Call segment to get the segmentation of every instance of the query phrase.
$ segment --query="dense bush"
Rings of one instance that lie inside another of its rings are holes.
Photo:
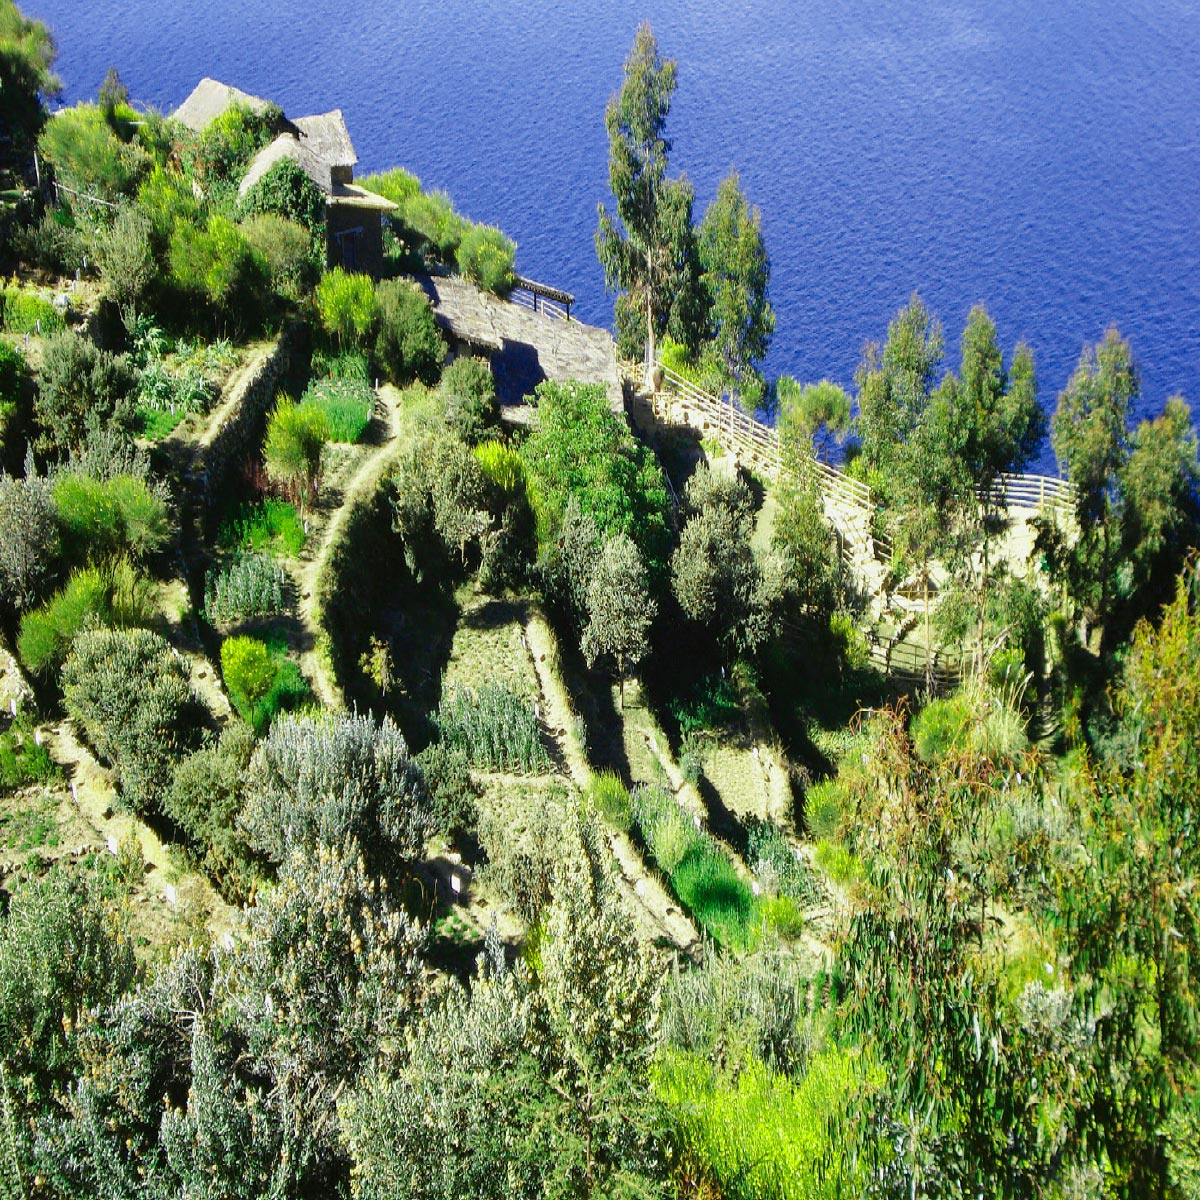
[[[431,826],[429,802],[419,769],[410,759],[407,746],[398,728],[387,717],[379,726],[368,716],[322,716],[284,717],[275,723],[253,757],[247,779],[247,801],[242,820],[254,846],[274,862],[283,862],[296,850],[322,845],[338,847],[352,836],[366,855],[383,869],[419,853]]]
[[[57,669],[67,654],[76,635],[91,625],[104,624],[126,627],[148,625],[154,614],[150,583],[138,574],[127,558],[75,572],[61,591],[43,605],[24,614],[21,621],[17,643],[19,656],[27,669],[36,674],[47,674]]]
[[[420,768],[432,803],[433,828],[447,838],[460,833],[475,834],[478,818],[477,798],[479,791],[470,774],[470,764],[464,750],[449,747],[441,741],[435,741],[415,757],[415,761]]]
[[[437,382],[447,346],[437,326],[429,300],[418,285],[404,280],[387,280],[378,285],[378,327],[374,348],[375,359],[391,381],[401,386],[417,381],[432,385]]]
[[[103,629],[78,634],[61,673],[65,706],[70,716],[77,721],[100,757],[113,766],[124,799],[137,813],[155,809],[171,778],[173,762],[187,750],[197,727],[197,705],[190,687],[188,665],[161,636],[144,629],[122,630]]]
[[[401,203],[399,218],[403,225],[414,233],[433,258],[445,264],[453,263],[468,222],[455,212],[450,197],[443,191],[417,193],[404,199]]]
[[[588,798],[598,811],[610,825],[619,830],[625,831],[630,828],[632,821],[632,808],[630,794],[618,776],[609,770],[594,774],[587,792]]]
[[[271,286],[275,292],[290,299],[298,299],[311,289],[319,273],[319,263],[314,252],[312,236],[303,226],[283,216],[268,212],[245,219],[241,227],[248,244],[264,261],[269,273]]]
[[[557,782],[546,788],[527,793],[516,788],[506,789],[506,808],[502,814],[492,810],[480,815],[479,838],[488,858],[480,878],[531,930],[538,926],[550,901],[555,869],[562,855],[563,830],[573,801]]]
[[[436,719],[443,742],[451,748],[463,751],[472,765],[480,769],[533,775],[549,770],[550,760],[544,745],[539,720],[532,704],[500,684],[486,683],[476,691],[459,687],[443,698]]]
[[[498,424],[499,416],[495,384],[490,364],[484,358],[458,357],[451,361],[443,371],[439,388],[445,404],[446,420],[453,431],[468,445],[476,445]]]
[[[13,608],[26,608],[41,598],[57,573],[61,546],[56,513],[49,482],[36,476],[19,479],[0,473],[0,597]]]
[[[322,451],[331,430],[325,410],[308,400],[298,404],[281,394],[268,421],[263,453],[267,472],[271,479],[282,486],[292,500],[302,506],[313,498],[319,475]]]
[[[130,398],[137,380],[127,358],[102,350],[88,339],[67,330],[49,337],[43,347],[34,414],[41,429],[37,444],[43,452],[64,455],[69,451],[79,451],[94,429],[111,425],[127,430],[133,422],[133,410]]]
[[[821,889],[806,861],[797,855],[778,827],[769,821],[754,823],[748,831],[747,859],[754,873],[767,890],[805,905],[819,904],[823,898]]]
[[[367,275],[348,273],[338,266],[322,277],[315,290],[315,300],[322,325],[344,351],[365,344],[374,326],[380,306],[373,283]]]
[[[44,158],[52,164],[58,181],[76,190],[111,202],[136,190],[139,181],[152,165],[150,157],[136,144],[127,144],[118,137],[100,109],[92,104],[81,104],[57,114],[47,123],[39,141],[39,148]]]
[[[482,289],[500,296],[506,296],[513,287],[516,244],[499,229],[491,226],[473,224],[466,228],[456,252],[458,267],[464,277]]]
[[[476,446],[474,451],[476,460],[490,483],[506,496],[514,498],[525,495],[525,469],[523,460],[519,452],[505,443],[495,440],[489,440]]]
[[[131,320],[153,279],[152,223],[138,208],[128,203],[121,203],[110,226],[99,231],[95,238],[95,248],[104,296],[117,305],[126,321]]]
[[[267,216],[281,218],[306,230],[310,253],[314,234],[323,233],[326,215],[326,199],[320,189],[293,159],[284,158],[272,165],[255,184],[248,189],[239,206],[242,215],[249,218]]]
[[[814,840],[835,840],[840,836],[846,805],[844,789],[836,778],[814,784],[807,789],[804,801],[804,823],[810,837]]]
[[[311,698],[311,692],[297,663],[286,656],[286,645],[282,642],[270,645],[261,640],[246,636],[234,636],[222,642],[220,657],[223,677],[232,703],[244,720],[258,733],[262,733],[280,712],[298,707]]]
[[[206,573],[204,617],[213,625],[230,625],[253,618],[272,616],[282,611],[284,606],[283,572],[269,556],[258,553],[238,556],[222,566],[211,567]]]
[[[190,182],[183,176],[157,166],[142,182],[137,195],[137,206],[151,224],[151,243],[156,254],[160,256],[167,252],[172,233],[177,224],[195,225],[200,223],[200,203],[192,189]]]
[[[420,192],[420,183],[417,177],[403,168],[396,167],[383,172],[362,177],[357,180],[359,185],[400,205],[414,197]]]
[[[342,443],[356,443],[361,439],[371,421],[375,404],[375,393],[367,382],[352,377],[337,377],[313,380],[303,396],[303,403],[315,405],[326,416],[330,441]]]
[[[169,257],[171,280],[181,292],[208,305],[218,326],[247,331],[260,325],[263,309],[261,299],[269,281],[269,270],[266,262],[251,246],[240,227],[224,216],[212,214],[203,227],[183,221],[176,221],[170,240]]]
[[[222,523],[217,533],[217,543],[221,548],[252,553],[265,552],[295,557],[302,550],[306,536],[303,523],[294,505],[286,501],[269,499],[257,504],[238,504]]]
[[[225,896],[230,900],[241,901],[247,897],[258,877],[248,840],[237,822],[243,800],[242,778],[254,747],[254,735],[247,726],[232,722],[223,730],[219,740],[201,748],[179,762],[161,804],[163,814],[178,827],[199,859],[201,865],[217,882]]]
[[[282,118],[281,110],[272,105],[262,112],[255,112],[243,104],[234,103],[216,116],[196,135],[184,134],[184,154],[194,174],[203,181],[224,180],[236,183],[241,179],[255,155],[271,141]]]
[[[166,503],[160,491],[135,476],[122,474],[103,480],[72,469],[61,473],[54,479],[52,494],[67,554],[76,562],[96,562],[120,553],[126,553],[143,561],[162,548],[170,533],[170,522]]]
[[[3,328],[14,334],[48,335],[61,331],[65,325],[63,315],[50,300],[36,292],[16,287],[0,289],[0,313],[3,319]]]

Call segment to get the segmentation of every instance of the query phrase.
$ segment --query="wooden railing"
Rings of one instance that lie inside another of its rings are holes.
[[[516,275],[514,279],[513,287],[508,296],[509,301],[532,311],[564,320],[570,320],[570,310],[576,298],[568,292]]]

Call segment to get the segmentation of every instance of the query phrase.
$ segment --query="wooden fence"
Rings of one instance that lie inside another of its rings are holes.
[[[514,279],[513,287],[508,296],[509,301],[521,307],[559,319],[570,320],[570,310],[576,298],[568,292],[516,275]]]

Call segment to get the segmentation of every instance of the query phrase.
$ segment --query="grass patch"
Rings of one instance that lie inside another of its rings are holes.
[[[37,743],[31,719],[22,712],[0,736],[0,794],[9,795],[21,788],[34,784],[46,784],[59,777],[59,769],[51,758],[46,747]]]
[[[189,413],[182,409],[172,410],[159,410],[140,405],[136,409],[136,427],[138,435],[149,441],[158,441],[166,437],[188,418]]]
[[[747,883],[739,876],[727,854],[716,840],[699,830],[670,794],[660,787],[643,788],[635,792],[632,802],[633,819],[645,843],[661,869],[666,873],[677,897],[719,946],[741,950],[752,948],[760,932],[761,918],[758,902]]]
[[[303,549],[305,538],[304,526],[295,505],[282,500],[268,499],[258,504],[238,504],[222,524],[218,532],[217,543],[222,549],[247,552],[261,552],[296,557]]]
[[[603,771],[594,775],[588,790],[588,798],[597,810],[612,827],[622,831],[628,831],[632,822],[632,806],[629,794],[618,776],[612,771]]]
[[[442,701],[436,720],[444,745],[465,753],[471,764],[478,769],[533,775],[548,772],[551,763],[542,740],[540,722],[532,704],[500,684],[484,684],[477,690],[457,686]]]
[[[352,375],[336,375],[312,381],[304,395],[303,402],[314,404],[324,415],[328,424],[330,441],[340,443],[355,443],[360,441],[370,422],[374,410],[375,394],[367,382]]]

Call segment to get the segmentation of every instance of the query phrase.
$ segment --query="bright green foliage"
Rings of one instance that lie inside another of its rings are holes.
[[[302,550],[306,536],[303,523],[294,505],[285,501],[269,499],[259,504],[237,506],[218,531],[217,542],[221,548],[256,553],[260,551],[294,557]]]
[[[326,214],[326,201],[323,193],[298,164],[290,158],[284,158],[272,165],[258,181],[248,190],[240,202],[239,211],[243,217],[275,215],[300,226],[307,231],[310,238],[323,232]]]
[[[847,602],[848,583],[835,529],[826,515],[820,491],[814,475],[802,469],[797,473],[784,476],[777,485],[777,506],[772,534],[772,567],[777,572],[783,591],[780,607],[786,615],[794,614],[825,624],[835,611]]]
[[[474,448],[475,458],[487,479],[506,496],[518,496],[524,493],[526,483],[525,464],[520,452],[507,444],[496,440],[490,440],[481,443]]]
[[[605,121],[609,139],[609,184],[616,203],[613,216],[600,204],[596,246],[609,289],[621,289],[617,310],[618,340],[627,354],[637,340],[644,339],[646,360],[653,361],[655,338],[670,328],[676,339],[691,347],[696,343],[696,316],[699,267],[692,223],[693,188],[686,178],[669,180],[665,175],[670,144],[665,135],[665,125],[676,84],[676,63],[661,60],[654,34],[648,22],[641,24],[624,67],[624,83],[606,107]]]
[[[173,761],[186,751],[194,733],[196,703],[189,684],[188,666],[161,636],[144,629],[118,630],[103,629],[78,634],[61,673],[65,707],[71,717],[76,720],[100,757],[113,766],[125,801],[137,812],[152,811],[170,780]]]
[[[669,550],[668,503],[663,477],[652,455],[632,438],[625,423],[612,413],[603,385],[576,383],[558,384],[541,383],[535,393],[539,416],[538,424],[522,448],[538,529],[538,542],[544,552],[555,543],[561,531],[569,500],[574,499],[581,513],[593,519],[599,534],[625,533],[635,541],[653,583],[660,579]]]
[[[272,212],[246,217],[240,225],[249,247],[266,263],[272,287],[277,293],[291,299],[298,299],[310,290],[319,272],[319,264],[313,248],[313,238],[303,226],[285,217]]]
[[[499,415],[494,378],[490,364],[486,359],[471,357],[456,357],[444,369],[438,389],[445,402],[446,420],[451,429],[468,445],[477,445],[498,423]]]
[[[531,703],[499,684],[486,683],[477,690],[456,688],[442,700],[436,719],[442,741],[446,746],[464,752],[471,765],[478,769],[535,775],[550,770],[550,761],[543,742],[540,722]]]
[[[468,227],[468,222],[455,212],[450,197],[443,191],[417,192],[401,200],[399,215],[402,225],[413,232],[421,244],[440,262],[451,265],[455,260],[458,248]]]
[[[255,754],[246,779],[247,801],[242,820],[255,848],[273,862],[285,862],[295,850],[312,851],[315,846],[339,847],[352,838],[381,870],[389,870],[418,855],[431,828],[428,796],[399,729],[387,717],[378,725],[368,716],[340,716],[327,713],[315,716],[286,716],[275,723]]]
[[[457,261],[460,272],[468,280],[484,290],[503,297],[511,290],[513,285],[516,244],[499,229],[492,226],[471,224],[466,230],[457,249]]]
[[[61,543],[50,486],[44,479],[34,476],[20,479],[0,474],[0,597],[15,609],[27,608],[42,596],[57,573]]]
[[[91,340],[66,330],[50,337],[44,344],[35,405],[35,415],[41,430],[37,445],[44,451],[64,455],[69,451],[80,451],[90,428],[109,424],[126,428],[133,418],[130,397],[136,379],[126,358],[100,349]]]
[[[828,1119],[848,1110],[850,1098],[859,1084],[848,1055],[831,1049],[812,1060],[798,1082],[755,1061],[737,1074],[720,1073],[695,1055],[675,1052],[660,1058],[653,1075],[655,1093],[668,1107],[668,1117],[677,1150],[688,1164],[706,1174],[729,1200],[813,1200],[844,1196],[857,1176],[848,1157],[830,1141]]]
[[[379,307],[371,279],[365,275],[348,273],[339,267],[326,273],[317,285],[315,296],[318,313],[325,330],[336,338],[339,346],[344,349],[363,345],[374,326]]]
[[[259,553],[238,556],[223,566],[210,568],[206,574],[204,615],[209,622],[218,625],[228,625],[258,617],[268,617],[281,612],[284,606],[283,572],[269,556]]]
[[[375,392],[365,380],[343,377],[314,380],[305,391],[302,404],[315,406],[326,417],[329,440],[342,443],[354,443],[360,440],[370,423],[375,404]]]
[[[268,422],[263,451],[264,461],[268,475],[287,490],[292,500],[302,507],[313,497],[319,475],[322,451],[330,433],[329,419],[325,411],[313,401],[296,402],[281,394]]]
[[[765,390],[756,366],[765,357],[775,326],[775,315],[767,297],[770,273],[769,261],[761,235],[761,214],[749,206],[735,171],[722,181],[698,231],[697,242],[702,271],[701,280],[709,298],[713,345],[722,368],[723,381],[735,396],[741,394],[748,400],[757,400]]]
[[[447,346],[437,326],[429,300],[416,284],[403,280],[387,280],[378,284],[378,329],[374,346],[374,357],[391,381],[402,387],[418,380],[431,385],[437,381]]]
[[[157,255],[165,253],[177,224],[183,226],[200,224],[200,205],[186,177],[158,165],[146,176],[137,193],[137,208],[150,222],[152,233],[152,245]]]
[[[220,655],[223,679],[234,706],[248,719],[261,699],[265,696],[274,680],[276,668],[269,650],[264,642],[248,636],[235,636],[222,641]]]
[[[619,777],[612,771],[603,771],[595,774],[587,791],[588,798],[595,808],[611,826],[622,831],[628,830],[632,822],[631,796]]]
[[[60,182],[80,192],[111,202],[123,195],[132,195],[152,164],[150,157],[137,145],[125,142],[116,134],[100,109],[93,104],[81,104],[55,114],[46,124],[39,140],[39,148],[44,158],[51,163]]]
[[[149,624],[154,614],[149,582],[137,573],[127,558],[75,572],[61,590],[44,604],[22,615],[16,647],[22,662],[33,674],[46,675],[60,668],[77,633],[95,624],[129,627]]]
[[[54,37],[43,23],[24,16],[11,0],[0,0],[0,93],[4,98],[4,121],[18,153],[23,156],[33,147],[45,120],[44,103],[58,93],[60,83],[51,71],[56,55]]]
[[[60,776],[60,769],[51,757],[48,748],[36,740],[33,721],[22,709],[0,736],[0,796],[7,796],[26,786],[37,783],[48,784]]]
[[[256,302],[267,282],[268,269],[265,261],[253,250],[239,226],[220,214],[212,214],[204,227],[177,220],[170,240],[169,259],[172,282],[183,292],[207,303],[217,320],[239,329],[251,328],[257,323]]]
[[[64,547],[72,560],[78,562],[98,562],[117,554],[126,553],[139,560],[145,560],[160,550],[170,534],[168,511],[161,492],[134,475],[122,474],[103,480],[72,469],[59,475],[53,481],[53,499],[62,532]]]
[[[3,318],[3,328],[14,334],[47,335],[62,331],[65,325],[63,316],[50,300],[37,292],[17,287],[0,289],[0,314]]]
[[[807,832],[814,841],[839,838],[846,809],[846,799],[843,790],[837,779],[829,779],[812,785],[806,790],[804,801],[804,821]]]
[[[401,167],[395,167],[385,171],[356,179],[359,186],[400,204],[416,196],[420,191],[420,180],[414,175]]]
[[[619,533],[604,539],[592,570],[587,592],[587,619],[580,645],[589,666],[594,666],[598,659],[611,658],[616,664],[621,703],[623,708],[623,687],[627,670],[636,666],[649,650],[649,633],[657,608],[649,594],[646,573],[636,545],[628,535]]]

